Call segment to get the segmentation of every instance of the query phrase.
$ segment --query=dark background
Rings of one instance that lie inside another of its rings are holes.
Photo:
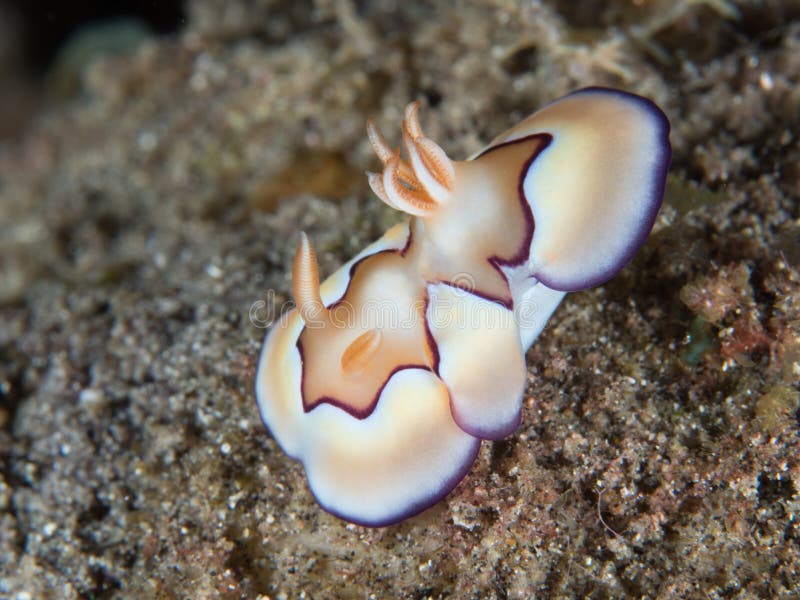
[[[97,25],[96,31],[108,23],[132,24],[154,35],[170,34],[181,28],[185,22],[183,2],[178,0],[160,0],[138,1],[133,0],[69,2],[55,1],[0,0],[0,139],[17,137],[41,106],[70,99],[80,87],[76,82],[78,70],[66,74],[58,68],[60,56],[71,42]],[[114,43],[107,38],[106,43]]]
[[[184,20],[183,2],[176,0],[148,0],[143,1],[127,0],[107,1],[101,0],[78,2],[7,0],[0,2],[0,16],[14,20],[19,33],[20,52],[25,63],[35,74],[44,73],[65,40],[77,29],[86,24],[113,18],[137,17],[148,24],[155,33],[170,33],[180,28]]]

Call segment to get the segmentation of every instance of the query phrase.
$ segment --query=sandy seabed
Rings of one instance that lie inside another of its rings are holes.
[[[595,2],[464,2],[189,0],[186,25],[177,35],[150,38],[128,53],[96,60],[81,70],[79,94],[43,109],[16,139],[0,142],[0,596],[12,598],[800,598],[800,153],[800,3],[785,1],[672,0]],[[308,231],[328,274],[400,218],[371,195],[362,170],[377,167],[363,128],[370,114],[396,144],[403,105],[419,97],[425,131],[455,158],[466,157],[536,107],[586,84],[618,87],[653,98],[671,118],[674,157],[664,206],[645,248],[621,274],[603,287],[568,296],[528,355],[529,386],[521,428],[508,440],[485,444],[468,478],[438,506],[396,526],[373,530],[349,525],[321,511],[307,490],[302,466],[284,456],[261,424],[251,390],[264,324],[254,302],[280,306],[290,297],[290,266],[298,230]]]

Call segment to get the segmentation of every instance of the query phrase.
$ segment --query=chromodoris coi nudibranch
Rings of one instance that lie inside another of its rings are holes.
[[[406,159],[388,145],[371,120],[367,125],[369,140],[383,164],[382,172],[366,174],[373,192],[389,206],[411,215],[336,271],[320,285],[316,255],[306,234],[301,234],[293,265],[294,309],[284,314],[266,335],[258,367],[255,392],[262,419],[285,453],[303,462],[311,492],[323,508],[347,521],[368,526],[388,525],[419,513],[447,495],[467,474],[483,440],[499,440],[518,428],[526,385],[525,354],[567,292],[582,290],[608,281],[633,257],[649,234],[662,201],[671,152],[668,121],[660,109],[646,98],[616,90],[587,87],[553,102],[499,136],[470,160],[454,161],[420,129],[417,102],[407,105],[401,127]]]

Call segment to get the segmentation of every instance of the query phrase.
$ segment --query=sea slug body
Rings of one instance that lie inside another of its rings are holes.
[[[255,393],[262,418],[283,451],[304,463],[310,489],[322,507],[345,520],[369,526],[388,525],[418,513],[447,495],[469,471],[482,441],[510,436],[519,426],[526,383],[525,354],[567,292],[589,288],[611,279],[640,248],[652,227],[662,200],[670,154],[668,120],[652,101],[622,91],[588,87],[556,100],[504,133],[469,161],[453,161],[421,131],[414,102],[405,111],[402,132],[407,161],[390,148],[371,121],[368,125],[369,138],[384,167],[381,173],[368,173],[368,181],[379,199],[411,216],[358,254],[320,285],[315,254],[308,237],[301,235],[292,272],[296,308],[283,315],[267,334],[258,366]]]

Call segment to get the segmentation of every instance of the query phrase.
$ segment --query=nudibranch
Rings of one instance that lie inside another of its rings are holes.
[[[567,292],[582,290],[609,280],[630,260],[649,234],[661,204],[671,152],[668,121],[660,109],[646,98],[615,90],[586,87],[549,104],[498,137],[470,160],[454,161],[420,129],[417,102],[406,107],[401,129],[406,158],[389,146],[371,120],[367,127],[369,139],[383,166],[381,173],[366,173],[372,190],[387,205],[411,215],[320,283],[316,256],[308,238],[301,234],[293,266],[294,309],[284,314],[266,335],[258,367],[256,394],[261,417],[284,452],[304,463],[310,490],[324,509],[348,521],[373,527],[393,523],[422,511],[448,494],[468,472],[483,440],[497,440],[512,434],[519,425],[526,386],[525,354]]]

